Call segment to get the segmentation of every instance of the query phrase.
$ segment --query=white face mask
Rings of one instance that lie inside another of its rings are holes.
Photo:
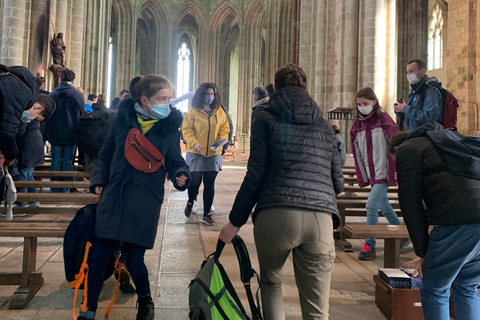
[[[360,110],[358,111],[364,115],[367,115],[371,113],[373,109],[373,102],[371,105],[362,107],[363,106],[358,106],[356,107]]]
[[[417,78],[416,74],[412,73],[413,74],[407,74],[407,78],[408,82],[412,85],[416,84],[420,79]]]

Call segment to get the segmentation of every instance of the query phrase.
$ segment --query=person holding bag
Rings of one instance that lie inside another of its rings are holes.
[[[94,319],[99,296],[103,283],[106,267],[112,252],[116,249],[119,242],[123,243],[122,252],[126,257],[126,266],[133,279],[138,297],[138,305],[137,320],[154,320],[154,305],[151,295],[147,269],[144,262],[145,249],[153,249],[156,236],[161,207],[164,196],[165,173],[167,172],[177,190],[184,191],[189,186],[190,173],[181,154],[179,128],[182,121],[182,114],[168,104],[173,90],[168,81],[161,77],[153,75],[144,76],[134,87],[132,93],[133,99],[124,99],[119,106],[119,112],[113,124],[104,146],[100,152],[91,176],[91,191],[102,196],[97,207],[94,236],[88,278],[89,287],[87,295],[86,308],[82,308],[78,320]]]

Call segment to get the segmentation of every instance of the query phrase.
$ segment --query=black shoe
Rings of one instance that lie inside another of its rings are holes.
[[[362,243],[362,251],[360,252],[358,256],[358,260],[371,260],[376,257],[376,251],[374,247],[372,247],[366,243]]]
[[[185,208],[184,213],[187,218],[191,216],[193,208],[193,203],[191,203],[187,202],[187,204]]]
[[[135,293],[135,289],[132,285],[130,281],[130,277],[128,273],[122,270],[120,278],[120,284],[119,288],[122,292],[127,293]]]
[[[151,296],[148,296],[144,297],[138,297],[137,303],[138,309],[136,320],[154,320],[154,305]]]
[[[83,316],[79,316],[78,318],[77,316],[77,320],[89,320],[87,318]]]

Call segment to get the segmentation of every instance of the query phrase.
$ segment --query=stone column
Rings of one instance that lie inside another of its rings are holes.
[[[479,127],[478,103],[480,96],[480,84],[478,68],[480,67],[480,61],[478,58],[477,53],[480,48],[480,26],[477,25],[476,17],[480,16],[479,1],[459,0],[454,0],[448,2],[448,23],[447,27],[448,35],[448,39],[445,63],[448,71],[447,78],[447,87],[455,95],[458,100],[460,107],[457,126],[460,132],[464,134],[472,134],[480,132]]]
[[[85,14],[85,0],[73,0],[72,3],[70,17],[70,21],[71,21],[68,40],[69,45],[67,48],[67,57],[68,65],[69,69],[74,71],[76,75],[75,83],[78,85],[82,84],[83,67],[84,31],[84,23],[86,19]]]
[[[397,97],[406,99],[409,88],[409,84],[406,78],[406,63],[413,59],[420,59],[427,60],[428,28],[428,0],[398,0],[396,5],[397,29]],[[396,120],[402,128],[404,122]]]
[[[49,44],[49,18],[48,14],[49,10],[48,4],[49,0],[37,0],[32,2],[30,25],[30,46],[28,62],[28,67],[34,74],[39,73],[41,74],[41,70],[44,70],[46,77],[47,70],[50,62],[48,54]]]
[[[66,1],[57,0],[56,5],[55,21],[54,25],[55,31],[56,34],[60,32],[64,33],[64,39],[66,42],[70,41],[70,36],[67,32],[68,30],[67,25],[67,21],[68,11],[69,7]],[[69,49],[68,47],[67,50]],[[68,65],[68,60],[67,63]]]
[[[335,3],[337,3],[337,12],[335,25],[335,35],[336,39],[335,46],[335,56],[334,63],[335,69],[333,82],[334,86],[334,107],[352,107],[354,104],[354,99],[357,88],[358,49],[358,34],[359,4],[358,0],[340,0]]]
[[[22,65],[23,63],[25,23],[25,12],[26,0],[4,0],[3,22],[2,35],[2,43],[0,59],[0,63],[4,64],[8,66],[15,65]]]

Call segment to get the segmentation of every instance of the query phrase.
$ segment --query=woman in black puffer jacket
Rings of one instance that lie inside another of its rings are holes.
[[[336,204],[336,195],[342,191],[344,183],[341,166],[341,161],[334,132],[331,126],[322,116],[322,112],[306,90],[306,76],[302,69],[293,65],[288,65],[276,71],[275,82],[276,90],[265,109],[258,115],[252,128],[250,158],[248,164],[248,171],[235,200],[230,216],[230,222],[221,230],[220,239],[229,244],[242,225],[246,223],[252,208],[257,205],[253,215],[255,241],[260,267],[260,277],[262,298],[265,319],[285,320],[281,288],[281,276],[283,265],[291,251],[293,255],[296,281],[300,296],[303,319],[328,319],[328,306],[331,272],[333,268],[335,255],[333,231],[341,223]]]

